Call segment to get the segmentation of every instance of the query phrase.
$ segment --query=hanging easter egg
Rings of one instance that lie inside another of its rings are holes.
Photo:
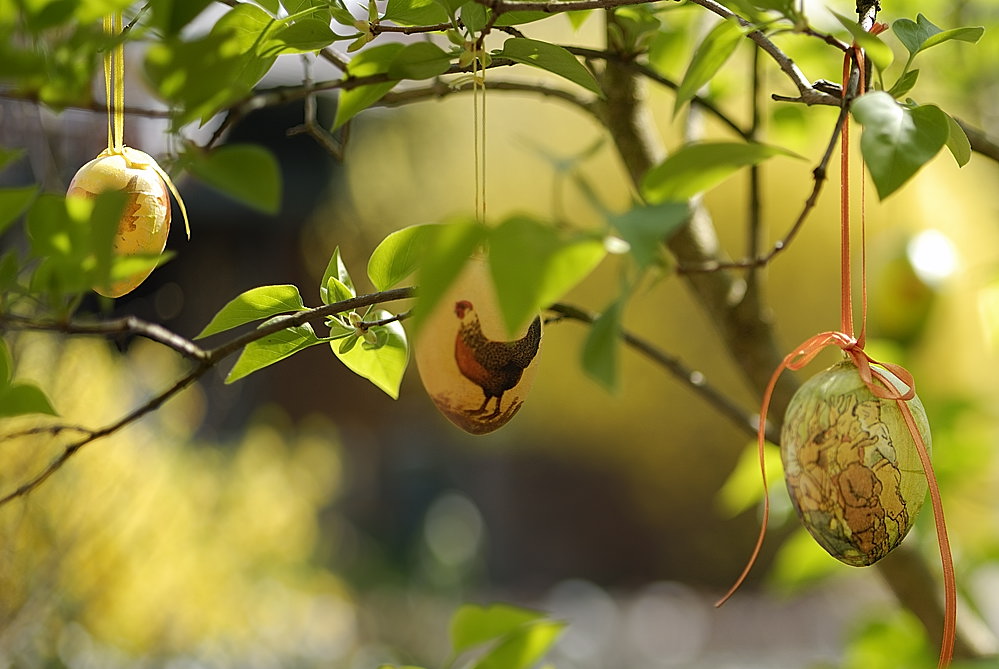
[[[795,394],[788,407],[780,440],[786,483],[793,504],[804,526],[818,543],[835,558],[851,566],[868,566],[878,561],[899,544],[911,528],[926,496],[927,485],[916,445],[896,401],[877,397],[863,382],[854,363],[845,360],[810,378]],[[917,396],[907,402],[926,448],[930,448],[930,430],[923,407]],[[907,389],[887,370],[876,368],[902,392]]]
[[[507,335],[486,262],[483,258],[476,256],[471,259],[462,273],[424,321],[415,348],[416,361],[424,387],[441,413],[461,429],[473,434],[487,434],[506,424],[520,409],[536,375],[539,349],[542,337],[542,324],[539,316],[513,337]]]
[[[162,172],[150,156],[136,149],[127,148],[121,153],[107,151],[80,168],[70,183],[67,195],[92,198],[103,192],[117,191],[126,193],[127,199],[113,242],[113,253],[117,255],[155,255],[163,252],[168,234],[171,218],[170,202],[167,187],[161,176]],[[95,286],[93,290],[106,297],[120,297],[135,289],[152,271],[152,267],[107,286]]]

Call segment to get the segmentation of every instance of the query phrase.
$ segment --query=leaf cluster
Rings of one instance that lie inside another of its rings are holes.
[[[566,626],[564,622],[551,619],[540,612],[506,604],[494,604],[489,606],[467,605],[461,606],[453,615],[450,622],[451,658],[445,665],[452,668],[460,659],[469,658],[462,664],[470,669],[529,669],[542,660],[556,641]],[[412,665],[402,666],[384,665],[379,669],[421,669]]]

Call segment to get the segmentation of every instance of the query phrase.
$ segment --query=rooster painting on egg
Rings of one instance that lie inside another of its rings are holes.
[[[505,336],[501,316],[482,260],[473,259],[454,286],[428,317],[416,348],[416,357],[422,381],[435,405],[452,423],[472,434],[487,434],[506,424],[519,410],[534,379],[538,354],[542,338],[542,321],[536,316],[525,330],[513,337]]]

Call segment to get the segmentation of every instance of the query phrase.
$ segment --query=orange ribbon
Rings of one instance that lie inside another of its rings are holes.
[[[918,429],[907,401],[915,397],[914,380],[910,372],[900,365],[876,361],[865,352],[867,301],[866,272],[866,224],[863,208],[861,221],[862,237],[861,293],[862,297],[861,331],[859,337],[854,336],[853,327],[850,243],[849,146],[849,118],[844,118],[842,129],[841,180],[841,331],[829,331],[812,336],[785,357],[771,377],[763,395],[757,434],[758,455],[764,492],[763,518],[757,542],[745,567],[733,586],[715,605],[720,607],[735,593],[745,580],[759,556],[766,533],[770,509],[764,450],[767,415],[775,385],[784,370],[801,370],[828,346],[838,346],[855,365],[863,382],[874,396],[897,403],[917,450],[930,494],[944,580],[945,596],[945,614],[938,669],[949,666],[954,651],[957,609],[955,572],[939,488],[927,448]],[[862,49],[855,43],[844,57],[843,80],[843,96],[848,96],[849,75],[855,63],[859,71],[858,93],[865,91],[865,59]],[[906,387],[904,393],[882,372],[871,366],[877,365],[891,374]],[[887,29],[886,24],[875,23],[869,32],[876,35]]]

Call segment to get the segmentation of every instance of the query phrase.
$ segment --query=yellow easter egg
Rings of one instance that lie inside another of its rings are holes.
[[[435,405],[452,423],[471,434],[486,434],[503,426],[519,411],[536,376],[543,326],[540,316],[512,337],[507,335],[486,262],[483,258],[476,256],[471,259],[461,274],[422,324],[415,348],[415,356],[422,383]]]
[[[851,566],[868,566],[878,561],[899,544],[911,528],[926,497],[927,486],[916,444],[895,400],[876,397],[864,383],[854,363],[845,360],[810,378],[794,395],[787,410],[781,438],[781,452],[787,486],[793,505],[807,530],[820,545],[835,558]],[[931,444],[928,420],[917,396],[907,402],[927,451]],[[884,368],[877,370],[903,391],[902,383]]]
[[[67,196],[94,198],[100,193],[120,190],[128,195],[113,243],[113,253],[119,255],[162,254],[168,235],[171,217],[170,201],[166,185],[154,167],[155,161],[144,152],[126,148],[126,154],[104,153],[80,168],[69,185]],[[108,297],[119,297],[132,291],[151,274],[151,268],[106,286],[94,286],[95,292]]]

